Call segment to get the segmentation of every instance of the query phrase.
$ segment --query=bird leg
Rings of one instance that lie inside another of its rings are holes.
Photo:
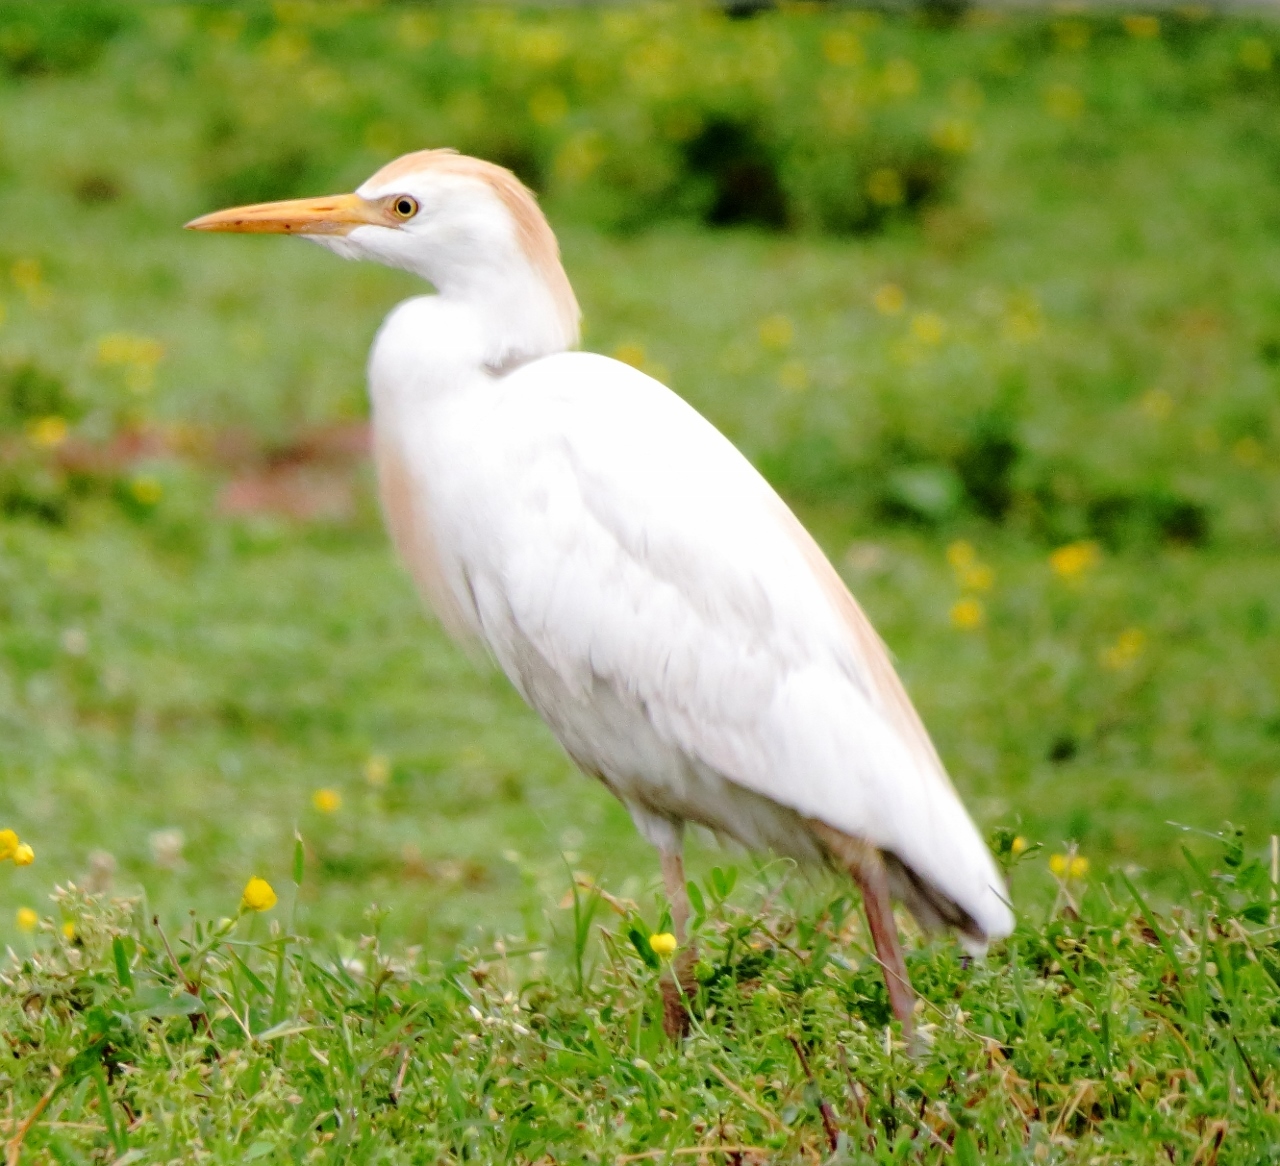
[[[684,871],[682,851],[678,849],[673,851],[664,850],[660,852],[660,858],[665,890],[671,909],[675,938],[682,948],[686,941],[688,920],[690,915],[690,906]]]
[[[915,995],[909,978],[893,912],[886,869],[882,855],[875,846],[812,819],[808,823],[834,859],[849,872],[859,887],[878,962],[885,980],[893,1013],[901,1023],[904,1036],[910,1046],[914,1036],[914,1009]]]
[[[660,987],[663,999],[663,1027],[669,1038],[679,1039],[687,1035],[690,1028],[690,1016],[686,999],[697,989],[693,969],[696,960],[696,947],[686,945],[690,906],[685,878],[681,843],[673,849],[661,848],[660,857],[665,890],[671,909],[674,933],[678,944],[677,953],[670,968],[661,978]]]
[[[914,1032],[913,1018],[915,995],[909,979],[893,913],[887,877],[883,861],[877,852],[874,863],[865,863],[853,868],[851,872],[861,891],[866,915],[876,952],[886,983],[893,1012],[901,1023],[905,1039],[910,1045]]]

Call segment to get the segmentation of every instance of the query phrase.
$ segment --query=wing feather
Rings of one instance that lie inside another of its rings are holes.
[[[620,795],[659,808],[696,802],[704,775],[713,774],[794,814],[868,841],[895,856],[911,876],[955,904],[989,937],[1006,934],[1011,925],[1004,887],[875,631],[825,555],[778,496],[723,436],[671,391],[623,364],[584,354],[562,354],[510,373],[477,412],[466,446],[470,462],[448,469],[468,478],[465,523],[456,516],[447,538],[464,560],[485,637],[504,668],[584,767],[605,777]]]

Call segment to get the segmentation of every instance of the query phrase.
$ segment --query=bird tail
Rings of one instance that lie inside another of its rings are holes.
[[[972,955],[984,955],[990,941],[997,936],[988,933],[968,911],[920,876],[892,853],[884,852],[882,856],[888,877],[891,894],[905,905],[926,933],[936,934],[954,931],[960,943]]]
[[[937,934],[954,931],[961,945],[973,956],[983,955],[991,941],[1008,933],[1008,926],[997,923],[995,928],[986,927],[960,904],[909,866],[891,851],[875,849],[871,844],[812,818],[809,824],[835,864],[844,869],[854,871],[869,859],[883,862],[892,897],[903,903],[927,933]]]

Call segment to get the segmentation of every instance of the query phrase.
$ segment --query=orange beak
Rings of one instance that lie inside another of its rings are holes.
[[[216,232],[293,234],[302,235],[346,235],[360,225],[399,226],[401,221],[390,214],[383,200],[371,201],[353,193],[325,197],[280,201],[225,209],[194,219],[185,225],[186,229]]]

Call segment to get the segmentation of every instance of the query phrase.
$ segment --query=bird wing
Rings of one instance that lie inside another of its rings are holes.
[[[1002,881],[871,625],[820,549],[768,484],[718,431],[670,390],[626,365],[586,353],[551,356],[508,375],[477,406],[453,496],[467,500],[449,529],[481,631],[505,669],[555,728],[571,719],[559,705],[588,706],[601,690],[640,712],[657,736],[699,764],[757,795],[892,853],[910,873],[960,906],[988,938],[1011,929]],[[610,743],[577,740],[569,751],[600,771],[644,759],[610,761]]]

